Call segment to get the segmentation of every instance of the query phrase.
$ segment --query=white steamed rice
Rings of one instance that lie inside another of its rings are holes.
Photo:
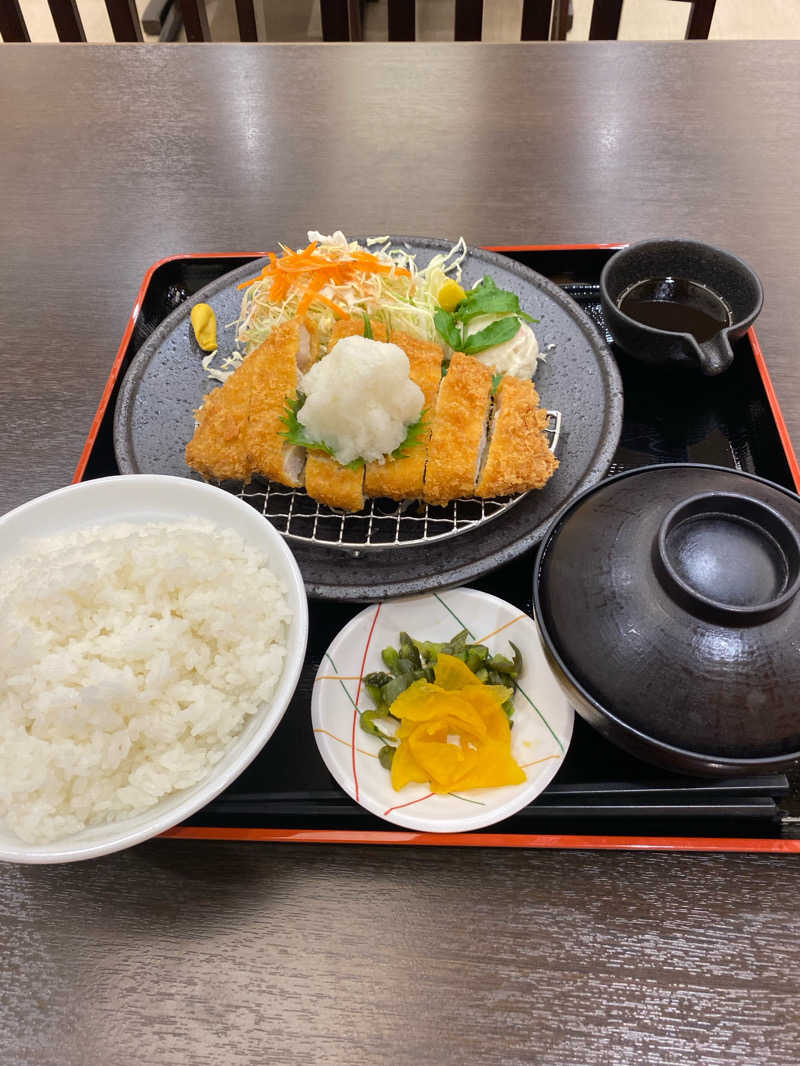
[[[285,592],[262,558],[237,535],[200,522],[113,525],[38,540],[0,569],[0,818],[26,842],[49,842],[92,826],[142,812],[170,794],[203,780],[260,705],[268,701],[282,673],[290,612]]]

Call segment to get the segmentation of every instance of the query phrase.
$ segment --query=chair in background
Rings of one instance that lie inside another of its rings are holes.
[[[183,23],[188,42],[209,42],[211,38],[205,0],[152,0],[141,20],[149,33],[160,34],[162,40],[174,39]],[[523,0],[520,36],[522,41],[565,39],[569,26],[569,0]],[[362,0],[320,0],[324,41],[362,41]],[[119,42],[143,41],[142,28],[134,0],[104,0],[115,40]],[[59,39],[65,42],[86,42],[85,33],[75,0],[47,0]],[[481,40],[484,0],[456,0],[454,34],[456,41],[477,41]],[[594,0],[589,39],[616,39],[619,31],[623,0]],[[416,39],[415,0],[388,0],[388,36],[390,41],[412,41]],[[29,42],[30,38],[18,0],[0,0],[0,34],[5,42]],[[669,0],[691,4],[685,38],[708,38],[716,0]],[[234,0],[240,40],[251,43],[258,40],[254,0]]]
[[[623,0],[594,0],[589,33],[589,40],[612,40],[618,37],[623,4]],[[685,39],[708,39],[715,8],[716,0],[670,0],[670,2],[691,3],[688,18]],[[552,39],[565,39],[570,25],[568,12],[569,0],[556,0],[556,9],[554,13]]]
[[[160,35],[160,40],[172,40],[177,36],[182,23],[185,28],[187,40],[193,42],[209,42],[211,38],[205,0],[152,0],[140,21],[134,0],[104,0],[115,41],[120,42],[143,42],[142,24],[149,33]],[[47,0],[58,37],[61,42],[86,42],[85,32],[75,0]],[[6,43],[27,43],[31,40],[18,0],[0,0],[0,34]],[[254,4],[253,0],[234,0],[240,40],[254,42],[258,39]]]
[[[134,0],[105,0],[115,40],[121,42],[143,41],[142,22],[146,31],[167,40],[174,39],[183,24],[189,42],[209,42],[211,38],[205,0],[151,0],[140,22]],[[320,0],[323,41],[360,41],[362,37],[362,0]],[[86,42],[85,32],[75,0],[47,0],[59,39],[63,42]],[[552,0],[524,0],[521,36],[523,40],[546,40],[549,36]],[[415,40],[415,0],[388,0],[389,40]],[[456,0],[455,40],[480,40],[484,0]],[[30,38],[18,0],[0,0],[0,34],[5,42],[29,42]],[[240,40],[246,42],[258,41],[254,0],[234,0]]]
[[[571,0],[523,0],[520,40],[564,40],[572,24]],[[324,40],[358,41],[362,39],[360,0],[321,0],[323,23]],[[624,0],[594,0],[589,36],[590,40],[617,39]],[[454,39],[458,41],[477,41],[481,39],[484,0],[456,0],[455,11]],[[388,40],[393,41],[412,41],[416,40],[415,0],[388,0]],[[708,38],[716,0],[670,0],[691,4],[685,37],[689,39]]]
[[[324,40],[362,40],[360,4],[359,0],[321,0]],[[553,0],[523,0],[521,31],[521,40],[549,40]],[[416,35],[415,0],[387,0],[388,12],[388,40],[393,41],[415,41]],[[459,41],[479,41],[481,38],[484,0],[456,0],[455,9],[454,40]]]
[[[142,31],[134,0],[104,0],[116,42],[142,42]],[[75,0],[47,0],[59,40],[63,42],[86,42],[85,33]],[[29,42],[30,38],[18,0],[0,0],[0,32],[5,42]]]

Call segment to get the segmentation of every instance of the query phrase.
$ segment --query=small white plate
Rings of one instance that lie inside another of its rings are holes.
[[[328,769],[351,798],[372,813],[403,828],[448,833],[479,829],[503,820],[532,802],[553,778],[564,760],[572,734],[574,713],[545,660],[533,620],[511,604],[475,589],[457,589],[383,603],[366,608],[341,630],[322,659],[314,684],[312,696],[312,722],[318,747]],[[528,777],[521,785],[466,790],[457,794],[433,795],[426,786],[411,783],[399,792],[392,789],[389,772],[380,765],[377,755],[383,742],[360,729],[357,712],[373,705],[360,680],[365,674],[384,668],[380,651],[388,645],[397,646],[399,631],[405,631],[415,638],[440,642],[451,639],[460,629],[468,629],[471,640],[487,644],[493,652],[510,653],[509,639],[520,648],[524,666],[514,700],[512,753]]]

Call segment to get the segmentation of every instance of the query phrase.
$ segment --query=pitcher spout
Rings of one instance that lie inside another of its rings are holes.
[[[694,341],[693,346],[703,374],[710,376],[715,376],[725,371],[732,363],[734,356],[732,348],[725,331],[723,331],[706,341],[700,344]]]

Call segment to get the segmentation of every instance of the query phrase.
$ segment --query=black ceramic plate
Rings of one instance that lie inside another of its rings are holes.
[[[569,499],[603,478],[618,444],[622,423],[622,387],[616,363],[593,323],[558,286],[531,270],[500,255],[471,247],[462,270],[467,288],[489,272],[499,286],[518,293],[523,309],[541,321],[534,328],[546,359],[540,362],[535,381],[545,407],[562,412],[562,430],[557,452],[561,466],[543,491],[530,493],[499,518],[460,534],[456,539],[422,545],[361,552],[296,541],[291,543],[311,596],[342,600],[372,600],[464,583],[516,557],[539,542],[548,523]],[[237,318],[241,297],[236,285],[261,270],[258,260],[227,274],[199,292],[169,316],[146,341],[134,359],[120,389],[114,420],[114,449],[121,473],[157,473],[196,477],[185,464],[184,449],[194,430],[193,412],[213,385],[203,370],[189,319],[191,304],[207,301],[217,314],[221,355],[234,349],[234,329],[222,328]],[[393,243],[407,246],[424,266],[431,256],[452,247],[448,240],[397,237]]]

